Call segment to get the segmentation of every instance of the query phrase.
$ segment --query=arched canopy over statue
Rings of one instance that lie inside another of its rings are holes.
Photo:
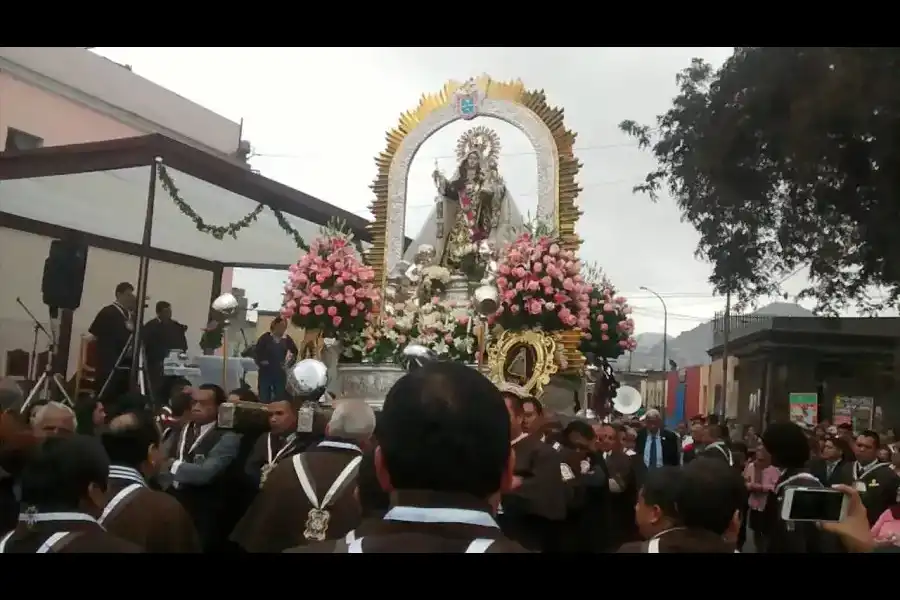
[[[499,249],[525,226],[522,215],[509,193],[499,170],[500,140],[496,132],[484,126],[477,126],[465,132],[458,140],[456,150],[457,167],[449,178],[435,168],[432,177],[438,192],[435,203],[422,230],[407,251],[404,260],[412,263],[417,248],[424,244],[434,247],[439,258],[439,264],[455,272],[471,273],[477,262],[479,244],[486,242],[495,249]]]

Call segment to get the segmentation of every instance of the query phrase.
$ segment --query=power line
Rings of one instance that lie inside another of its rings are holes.
[[[249,159],[260,157],[261,158],[270,158],[292,160],[305,160],[315,156],[320,156],[321,152],[311,152],[303,154],[254,153],[250,153]],[[639,149],[636,143],[615,143],[611,144],[596,145],[572,148],[574,152],[590,152],[621,148],[632,148]],[[526,152],[503,152],[499,153],[499,157],[536,156],[538,153],[534,151],[528,151]],[[416,158],[425,158],[431,160],[456,159],[456,155],[418,155],[417,153]]]

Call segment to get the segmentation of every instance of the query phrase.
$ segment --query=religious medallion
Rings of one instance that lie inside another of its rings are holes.
[[[312,508],[308,513],[305,530],[303,536],[310,541],[323,541],[326,539],[330,516],[329,511],[316,508]]]
[[[273,464],[266,464],[261,468],[260,475],[260,488],[262,488],[265,483],[270,472],[273,470],[274,466]]]
[[[520,387],[536,397],[542,393],[543,386],[548,384],[551,376],[559,370],[555,362],[557,345],[553,336],[541,331],[529,330],[520,332],[504,331],[498,340],[488,349],[490,375],[496,384],[512,384]]]

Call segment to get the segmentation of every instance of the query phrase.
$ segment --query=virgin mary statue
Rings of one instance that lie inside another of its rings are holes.
[[[498,170],[500,147],[499,136],[492,130],[480,125],[464,133],[457,143],[456,154],[458,166],[450,180],[436,168],[432,177],[438,192],[434,207],[430,212],[425,224],[412,245],[406,251],[404,261],[414,261],[416,249],[425,243],[434,246],[441,265],[453,272],[460,272],[467,257],[475,255],[481,242],[487,239],[497,251],[524,229],[524,219],[511,197]]]

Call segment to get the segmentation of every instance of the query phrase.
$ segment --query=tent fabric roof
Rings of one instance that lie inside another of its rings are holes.
[[[197,207],[197,212],[209,220],[226,221],[257,203],[282,211],[305,237],[311,234],[311,225],[323,225],[333,218],[342,219],[358,240],[368,241],[367,220],[299,191],[255,173],[239,163],[227,160],[158,134],[138,137],[36,149],[28,151],[0,153],[0,182],[8,182],[6,194],[0,185],[0,210],[42,220],[52,211],[57,224],[84,231],[94,225],[98,219],[88,220],[88,214],[101,208],[87,206],[92,191],[99,195],[125,195],[124,179],[133,180],[127,189],[132,197],[132,215],[135,220],[139,194],[146,198],[148,177],[142,179],[138,174],[146,168],[146,173],[156,157],[161,157],[188,202],[194,197],[201,198],[207,210]],[[235,258],[241,248],[227,237],[220,246],[214,239],[208,245],[222,250],[227,257],[208,257],[218,262],[240,264],[245,262]],[[278,229],[270,212],[269,223],[252,224],[248,229],[264,228],[247,239],[245,247]],[[75,215],[63,220],[58,212],[84,213],[88,228],[75,226]],[[294,261],[284,259],[288,249],[279,247],[270,265],[284,265]],[[102,179],[108,183],[98,188],[98,176],[102,171],[120,181],[118,187],[112,185],[110,176]],[[156,205],[172,204],[158,185]],[[177,225],[184,235],[194,226],[186,216],[178,215],[186,223]],[[116,198],[109,197],[97,202],[114,210]],[[71,194],[70,206],[50,198]],[[153,247],[163,240],[157,234],[159,222],[154,223]],[[217,195],[214,188],[225,190]],[[34,204],[44,204],[43,211]],[[142,229],[143,213],[139,212]],[[107,221],[116,216],[107,214]]]

